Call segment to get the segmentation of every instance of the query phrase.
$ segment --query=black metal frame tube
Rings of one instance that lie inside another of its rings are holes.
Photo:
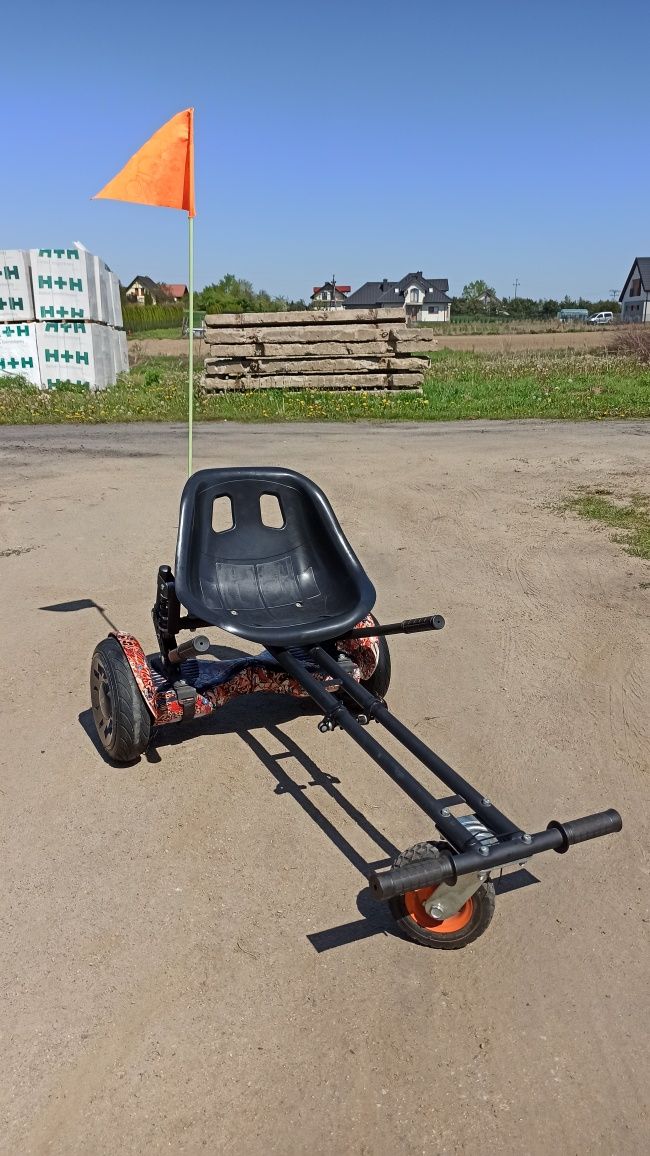
[[[437,828],[453,847],[461,849],[475,844],[475,838],[452,814],[446,813],[448,800],[438,800],[360,724],[338,697],[325,689],[322,684],[307,671],[303,663],[286,650],[269,648],[269,651],[276,660],[292,677],[296,678],[327,717],[336,722],[389,776],[434,822]],[[337,679],[341,677],[340,667],[335,663]]]
[[[486,802],[485,796],[470,784],[415,735],[391,713],[382,701],[374,696],[341,669],[337,661],[319,646],[310,651],[315,662],[329,673],[336,673],[346,693],[373,718],[380,723],[408,750],[430,770],[452,791],[461,796],[487,828],[497,835],[506,837],[521,834],[521,829],[489,801]]]

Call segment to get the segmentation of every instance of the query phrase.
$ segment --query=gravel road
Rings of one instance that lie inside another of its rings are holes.
[[[556,512],[555,504],[582,484],[625,492],[650,489],[650,423],[527,423],[197,427],[195,465],[287,464],[322,484],[378,590],[377,614],[383,619],[440,611],[448,621],[443,633],[392,639],[393,679],[389,705],[421,736],[530,830],[613,805],[624,814],[624,833],[535,861],[531,885],[502,893],[487,935],[463,952],[433,952],[396,937],[386,911],[368,898],[367,870],[432,832],[426,818],[341,734],[319,735],[315,717],[285,699],[240,700],[202,726],[167,733],[136,767],[115,769],[102,760],[89,731],[88,666],[93,647],[115,622],[154,648],[150,616],[157,564],[172,561],[186,450],[182,426],[1,428],[0,433],[3,739],[0,755],[0,801],[4,815],[1,959],[3,1066],[0,1150],[8,1155],[112,1156],[116,1153],[221,1152],[234,1156],[397,1156],[641,1154],[648,1141],[648,684],[650,675],[648,563],[627,556],[602,528]]]

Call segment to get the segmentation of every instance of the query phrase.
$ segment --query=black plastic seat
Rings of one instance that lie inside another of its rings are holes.
[[[289,647],[313,644],[342,636],[367,614],[375,603],[375,590],[345,537],[326,496],[310,479],[290,470],[271,466],[200,470],[189,478],[182,493],[176,558],[175,581],[177,597],[192,615],[231,634],[270,646]],[[271,526],[263,509],[269,499],[277,515]]]

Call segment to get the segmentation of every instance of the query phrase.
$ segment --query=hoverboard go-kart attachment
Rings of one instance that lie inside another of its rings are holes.
[[[91,667],[92,710],[99,739],[107,755],[119,763],[133,762],[146,748],[155,727],[208,715],[238,695],[272,691],[311,698],[323,715],[318,728],[324,734],[340,726],[430,818],[444,841],[421,841],[398,856],[391,869],[369,875],[370,888],[376,899],[387,900],[399,927],[410,939],[430,947],[452,949],[466,946],[485,931],[493,914],[495,895],[491,874],[509,865],[520,866],[542,851],[566,852],[571,845],[621,830],[621,816],[613,809],[567,822],[551,821],[545,830],[529,835],[456,772],[391,713],[384,700],[391,679],[387,635],[441,629],[445,620],[438,615],[381,626],[371,614],[376,593],[345,537],[325,494],[309,479],[285,468],[204,469],[190,477],[182,493],[175,569],[159,567],[153,619],[160,652],[147,658],[135,637],[116,631],[96,646]],[[205,656],[210,644],[203,634],[178,644],[178,632],[211,626],[265,647],[259,655],[220,662]],[[445,797],[434,796],[368,732],[370,720],[383,727],[451,792]]]

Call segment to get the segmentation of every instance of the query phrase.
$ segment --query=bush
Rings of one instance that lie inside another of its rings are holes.
[[[607,351],[632,358],[640,365],[650,365],[650,327],[642,324],[633,323],[619,327],[613,335]]]
[[[150,388],[160,384],[162,375],[160,369],[153,366],[147,366],[144,372],[143,378],[145,387]]]
[[[123,305],[123,323],[127,334],[131,334],[153,330],[166,329],[181,327],[183,316],[183,307],[175,305],[136,305]]]
[[[0,389],[5,390],[30,390],[35,391],[39,389],[25,378],[20,376],[11,375],[11,376],[4,376],[0,375]]]

